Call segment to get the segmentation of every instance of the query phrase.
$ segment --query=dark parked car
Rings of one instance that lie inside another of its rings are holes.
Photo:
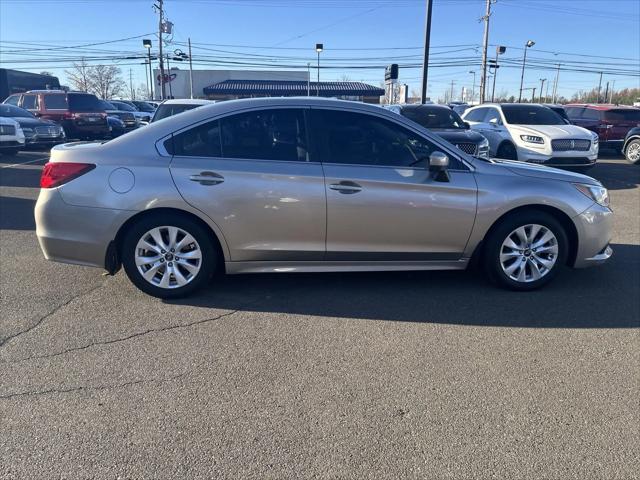
[[[139,123],[133,113],[117,109],[111,102],[104,100],[100,100],[100,104],[109,117],[115,117],[119,119],[124,124],[124,128],[128,131],[132,130],[138,127]]]
[[[131,104],[136,107],[139,111],[147,113],[152,114],[154,113],[157,107],[148,102],[144,101],[139,101],[134,100],[127,102],[127,103]]]
[[[107,119],[109,127],[110,133],[110,138],[115,138],[120,136],[127,132],[125,124],[118,118],[114,116],[108,116]]]
[[[29,111],[34,115],[45,120],[51,120],[59,124],[64,128],[67,138],[74,139],[102,139],[108,137],[109,133],[106,114],[100,105],[100,101],[95,95],[82,92],[68,92],[60,90],[38,90],[12,95],[2,103],[20,107]]]
[[[119,100],[111,100],[110,102],[119,110],[129,112],[133,114],[139,122],[144,122],[148,123],[151,119],[151,114],[146,112],[140,111],[134,104],[129,101]]]
[[[635,127],[630,130],[627,134],[624,142],[622,152],[627,160],[633,164],[640,165],[640,127]]]
[[[18,122],[25,136],[25,147],[40,148],[48,148],[65,141],[66,137],[63,128],[59,125],[52,121],[43,120],[36,117],[28,111],[15,106],[2,104],[0,107],[0,117],[11,118]]]
[[[568,116],[572,123],[593,131],[598,134],[601,148],[611,148],[621,152],[626,135],[632,128],[640,126],[640,109],[634,107],[613,105],[609,104],[569,104],[565,106]]]
[[[489,144],[486,138],[481,134],[469,129],[469,125],[452,109],[444,105],[428,104],[415,104],[413,105],[393,105],[386,107],[391,110],[410,119],[448,141],[466,153],[481,158],[489,158]]]

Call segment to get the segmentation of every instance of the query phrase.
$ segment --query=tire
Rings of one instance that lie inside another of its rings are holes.
[[[125,233],[122,244],[121,256],[124,269],[130,280],[142,291],[152,296],[165,299],[179,298],[184,297],[207,285],[216,268],[218,260],[211,234],[198,223],[187,216],[178,214],[164,214],[144,217]],[[170,236],[173,232],[175,236],[172,243]],[[172,253],[171,248],[176,249]]]
[[[485,272],[491,281],[505,288],[518,291],[529,291],[542,287],[553,279],[566,262],[569,244],[567,235],[560,222],[551,215],[544,212],[532,210],[511,215],[502,220],[487,236],[483,261]],[[513,245],[520,247],[516,250],[508,245],[510,239]],[[531,247],[541,242],[537,252]]]
[[[500,145],[496,153],[496,157],[501,159],[514,160],[518,160],[517,151],[515,147],[512,143],[507,142]]]
[[[636,165],[640,165],[640,139],[631,140],[624,150],[624,155],[627,161],[631,163]]]

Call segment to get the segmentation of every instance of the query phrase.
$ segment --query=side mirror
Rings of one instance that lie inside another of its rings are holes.
[[[496,118],[492,118],[489,122],[491,124],[495,126],[498,126],[499,122],[500,121]]]
[[[442,182],[449,182],[449,175],[447,170],[449,166],[449,157],[444,153],[440,151],[435,151],[430,154],[429,160],[429,169],[431,173],[434,180]]]
[[[463,124],[464,128],[468,130],[469,128],[470,130],[471,126],[468,122],[463,122]]]

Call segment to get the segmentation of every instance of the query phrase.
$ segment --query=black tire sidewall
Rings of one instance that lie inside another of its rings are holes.
[[[128,277],[134,285],[144,292],[155,297],[167,299],[184,297],[207,285],[216,268],[217,256],[210,234],[197,222],[188,217],[177,214],[164,214],[160,215],[151,215],[143,218],[128,229],[124,236],[121,253],[123,267]],[[138,242],[143,235],[150,230],[160,226],[172,226],[179,227],[193,236],[199,245],[202,252],[202,264],[200,270],[194,279],[185,286],[173,289],[164,289],[151,284],[142,277],[135,263],[135,250]]]
[[[484,265],[486,273],[491,281],[501,286],[512,290],[525,291],[534,290],[543,286],[552,281],[566,263],[569,243],[567,234],[561,223],[551,215],[545,212],[527,211],[508,216],[491,231],[486,240],[484,255]],[[500,249],[507,236],[517,228],[529,224],[539,224],[551,230],[558,240],[558,257],[551,271],[537,281],[526,283],[517,282],[509,278],[502,269],[500,261]]]
[[[496,153],[497,157],[506,159],[511,160],[518,160],[517,151],[514,145],[510,143],[504,143],[500,145]],[[504,155],[504,151],[508,153],[507,155]],[[503,155],[499,154],[503,151]]]

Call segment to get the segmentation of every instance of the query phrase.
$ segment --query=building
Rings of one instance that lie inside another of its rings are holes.
[[[58,78],[54,76],[38,74],[9,69],[0,68],[0,103],[12,94],[25,92],[31,90],[60,89],[60,84]]]
[[[193,98],[205,98],[215,100],[224,100],[255,97],[296,96],[318,96],[364,101],[368,103],[380,103],[380,97],[384,95],[384,89],[360,82],[311,82],[307,71],[267,71],[245,70],[193,70]],[[165,88],[166,98],[190,98],[190,79],[189,70],[171,68]],[[160,98],[161,86],[159,80],[159,71],[155,70],[154,76],[155,80],[154,92],[156,100]]]

